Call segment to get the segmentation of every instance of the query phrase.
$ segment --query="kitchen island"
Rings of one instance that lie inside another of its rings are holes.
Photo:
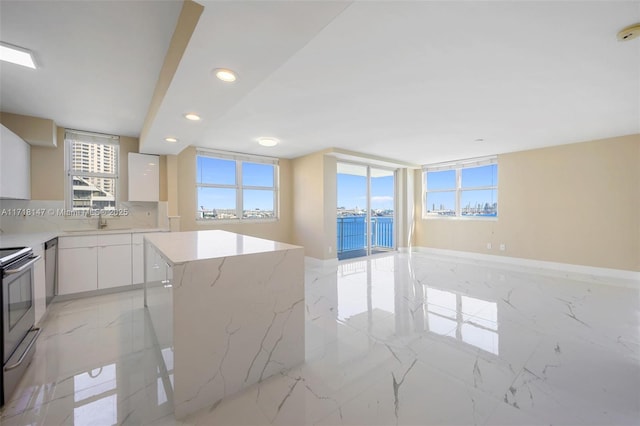
[[[145,236],[145,301],[155,339],[160,348],[173,348],[173,357],[164,357],[164,365],[160,367],[174,379],[165,381],[166,390],[172,393],[175,418],[180,419],[205,407],[212,407],[221,399],[270,376],[298,365],[304,362],[304,251],[302,247],[216,230],[158,234]]]

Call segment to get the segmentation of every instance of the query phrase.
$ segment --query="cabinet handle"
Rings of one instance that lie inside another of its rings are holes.
[[[39,255],[37,256],[29,258],[31,259],[31,260],[23,265],[16,269],[9,269],[5,270],[5,274],[7,275],[19,273],[28,268],[40,259],[42,257]]]
[[[36,341],[41,332],[41,328],[33,328],[29,331],[37,332],[17,362],[13,364],[7,366],[4,368],[4,372],[12,370],[20,366]]]

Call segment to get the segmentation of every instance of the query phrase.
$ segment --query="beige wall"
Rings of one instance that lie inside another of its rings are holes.
[[[119,200],[124,201],[129,199],[128,194],[128,154],[131,152],[138,153],[138,139],[130,137],[120,137],[119,146],[119,173],[118,186],[119,194],[118,196]]]
[[[167,180],[166,185],[167,190],[168,212],[168,216],[179,216],[178,195],[178,156],[174,155],[165,156],[166,160],[166,171],[165,175]]]
[[[322,260],[336,258],[335,248],[336,234],[336,161],[335,157],[325,155],[322,151],[302,157],[293,160],[293,243],[305,247],[305,255]]]
[[[629,136],[500,155],[498,159],[499,172],[499,217],[497,221],[442,219],[422,219],[422,184],[416,185],[416,245],[420,246],[464,251],[606,268],[640,271],[640,135]],[[421,182],[420,170],[415,175],[416,182]],[[498,251],[501,243],[506,244],[506,251]],[[485,248],[488,242],[492,243],[492,250]]]
[[[244,222],[240,223],[211,223],[199,224],[196,220],[196,189],[195,185],[196,179],[196,148],[188,147],[177,156],[177,170],[168,174],[169,179],[177,177],[177,198],[178,214],[180,218],[180,230],[185,231],[217,229],[283,242],[291,242],[291,227],[292,219],[291,214],[292,210],[291,203],[292,198],[291,169],[291,160],[280,160],[279,166],[280,174],[280,216],[279,221],[255,223]],[[169,191],[169,199],[170,213],[173,202],[173,191]]]
[[[167,164],[167,156],[162,155],[164,156],[160,156],[159,161],[159,201],[168,201],[168,187]]]
[[[54,120],[4,112],[0,112],[0,122],[31,145],[43,146],[52,148],[57,146],[57,128]]]
[[[64,200],[66,180],[65,163],[64,128],[57,128],[58,146],[54,148],[35,146],[31,146],[31,200]],[[128,152],[138,153],[138,139],[124,136],[120,137],[119,160],[119,192],[118,196],[121,201],[128,201]],[[165,156],[160,156],[160,200],[166,200],[166,165]]]
[[[406,168],[399,168],[396,174],[396,204],[395,208],[396,214],[396,248],[407,248],[414,244],[414,216],[415,212],[414,201],[414,187],[415,183],[414,176],[414,169]]]
[[[335,157],[327,155],[323,155],[323,186],[322,209],[324,217],[324,230],[323,259],[332,259],[337,258],[336,250],[337,230],[336,222],[337,218],[337,161]]]
[[[59,142],[55,148],[31,146],[31,199],[36,200],[64,200],[65,194],[65,185],[66,179],[64,149],[64,128],[57,128],[57,138]]]

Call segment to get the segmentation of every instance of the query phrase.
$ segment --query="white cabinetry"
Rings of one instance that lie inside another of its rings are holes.
[[[143,242],[144,234],[140,233],[132,234],[132,280],[133,284],[139,284],[144,282],[144,257]]]
[[[132,282],[132,275],[131,234],[117,234],[115,235],[98,235],[98,244],[97,257],[98,261],[97,276],[97,283],[98,289],[110,288],[130,285]]]
[[[128,153],[128,181],[129,201],[159,201],[159,156],[134,153]]]
[[[59,294],[63,295],[116,287],[131,285],[132,258],[131,253],[131,233],[124,234],[60,237],[59,242],[58,278],[59,288]]]
[[[144,283],[144,270],[145,266],[144,257],[144,237],[145,233],[134,233],[132,236],[132,272],[133,284],[140,284]],[[147,277],[148,281],[159,281],[165,279],[165,274],[164,267],[165,263],[159,255],[154,251],[147,252],[147,256],[150,260],[150,264],[152,267],[147,270]]]
[[[0,125],[0,198],[17,199],[30,199],[30,146],[18,136],[3,125]]]
[[[35,316],[35,324],[38,324],[41,319],[44,315],[46,311],[46,293],[45,270],[45,260],[43,244],[39,244],[32,247],[34,255],[39,255],[42,257],[34,264],[34,294]]]
[[[97,236],[62,237],[59,239],[58,264],[58,287],[60,295],[70,294],[87,291],[97,290],[98,265],[97,254]]]

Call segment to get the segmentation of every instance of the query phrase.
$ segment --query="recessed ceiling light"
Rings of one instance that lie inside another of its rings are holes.
[[[237,78],[236,73],[228,69],[218,68],[214,69],[214,73],[217,78],[225,82],[234,82]]]
[[[618,40],[621,41],[627,41],[631,40],[640,36],[640,24],[636,24],[629,26],[620,31],[617,35]]]
[[[188,113],[184,115],[185,118],[192,121],[197,121],[201,120],[201,117],[198,115],[194,113]]]
[[[276,146],[279,142],[279,140],[275,138],[269,137],[262,137],[258,139],[258,142],[261,146],[270,147]]]
[[[36,69],[36,65],[33,56],[32,52],[26,49],[11,45],[6,43],[0,42],[0,60],[12,63],[34,69]]]
[[[174,137],[167,137],[166,136],[165,141],[170,143],[174,143],[178,142],[178,139]]]
[[[482,138],[478,138],[473,141],[477,142],[482,142],[485,140]]]

